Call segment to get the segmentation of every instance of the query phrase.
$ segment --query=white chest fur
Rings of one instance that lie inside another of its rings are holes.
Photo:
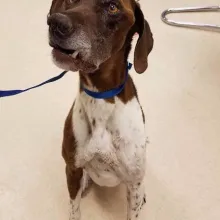
[[[138,181],[143,178],[144,174],[145,164],[146,139],[143,119],[141,109],[137,99],[134,97],[132,100],[125,104],[116,98],[114,105],[103,100],[97,100],[90,97],[83,93],[80,93],[76,100],[73,113],[73,129],[77,144],[77,153],[76,160],[77,166],[86,168],[91,178],[99,185],[114,186],[122,181],[126,182],[135,180],[134,178]]]

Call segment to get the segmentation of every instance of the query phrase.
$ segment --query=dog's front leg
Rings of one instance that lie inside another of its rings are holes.
[[[135,184],[128,184],[127,187],[127,201],[128,205],[127,216],[127,220],[134,220],[138,219],[140,212],[143,206],[146,202],[145,192],[144,181],[143,182],[139,182]]]
[[[86,178],[86,173],[83,173],[83,171],[81,168],[77,169],[72,169],[72,168],[67,166],[66,169],[67,181],[68,189],[70,197],[70,213],[69,220],[79,220],[81,215],[80,212],[80,204],[82,193],[85,187],[86,182],[84,181]]]

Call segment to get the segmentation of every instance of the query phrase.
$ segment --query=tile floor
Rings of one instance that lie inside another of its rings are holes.
[[[147,204],[140,218],[144,220],[220,220],[220,85],[220,34],[208,32],[170,27],[161,22],[160,15],[163,10],[169,7],[207,5],[208,0],[177,1],[173,0],[141,0],[142,7],[154,34],[155,46],[150,58],[150,67],[144,75],[137,75],[133,70],[132,75],[137,85],[139,93],[147,118],[147,124],[149,141],[147,156],[148,160],[146,181]],[[64,172],[64,163],[60,155],[63,123],[67,113],[76,94],[78,77],[76,73],[69,73],[65,78],[58,82],[19,96],[0,100],[0,220],[68,220],[68,197]],[[51,1],[49,0],[40,1],[20,0],[19,2],[3,1],[0,8],[0,40],[0,88],[5,89],[23,87],[37,83],[55,75],[61,71],[52,64],[50,57],[50,49],[47,44],[47,34],[46,17]],[[94,220],[125,220],[124,188],[102,190],[95,188],[82,203],[82,220]],[[219,23],[219,13],[184,16],[175,14],[175,18],[188,19]],[[212,0],[209,4],[220,4],[219,0]]]

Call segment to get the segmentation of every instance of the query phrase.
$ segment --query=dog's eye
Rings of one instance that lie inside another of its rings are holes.
[[[119,12],[119,8],[114,4],[112,2],[109,6],[108,11],[110,14],[117,14]]]

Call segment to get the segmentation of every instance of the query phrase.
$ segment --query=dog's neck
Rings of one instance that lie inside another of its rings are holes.
[[[127,68],[127,56],[125,56],[125,49],[122,49],[116,54],[102,64],[101,64],[99,69],[93,73],[89,74],[86,74],[82,72],[80,72],[80,83],[87,88],[91,90],[96,91],[102,92],[116,88],[122,84],[125,81]],[[129,76],[127,81],[126,82],[125,87],[121,93],[118,96],[124,103],[128,102],[132,97],[136,96],[136,91],[134,86],[131,77]],[[114,98],[105,101],[114,102]]]
[[[125,77],[126,68],[127,64],[125,59],[124,61],[124,55],[122,51],[119,51],[119,52],[110,58],[99,66],[99,69],[92,73],[86,74],[82,72],[80,72],[80,77],[81,83],[90,89],[94,88],[101,92],[111,89],[115,88],[121,84],[124,81]]]

